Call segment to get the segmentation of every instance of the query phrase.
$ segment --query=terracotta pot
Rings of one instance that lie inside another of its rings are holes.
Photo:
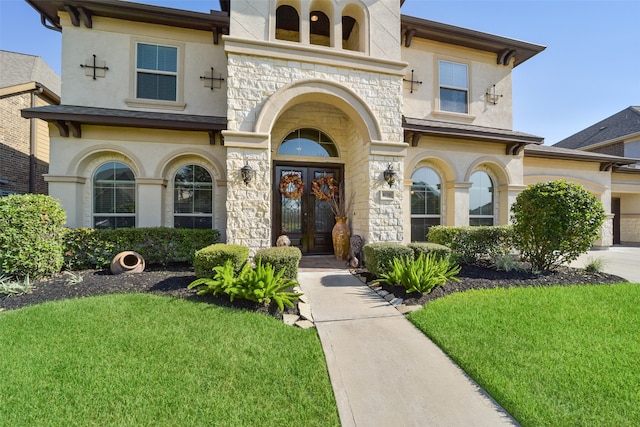
[[[145,267],[145,260],[137,252],[131,251],[125,251],[117,254],[112,260],[110,266],[111,273],[115,275],[125,273],[139,273],[143,271]]]
[[[348,257],[350,241],[350,233],[346,222],[348,218],[342,217],[336,217],[336,223],[332,231],[332,236],[334,251],[336,258],[346,260]]]

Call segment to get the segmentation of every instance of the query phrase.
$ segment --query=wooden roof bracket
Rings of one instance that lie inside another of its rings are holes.
[[[602,162],[600,165],[600,171],[611,171],[614,166],[618,166],[616,162]]]
[[[506,154],[509,155],[518,155],[523,148],[527,145],[527,143],[521,142],[511,142],[513,143],[508,143],[506,149]]]
[[[414,29],[409,29],[405,30],[405,47],[411,47],[412,39],[416,32],[416,30]]]
[[[497,64],[502,65],[508,66],[512,57],[516,54],[516,50],[505,48],[503,51],[498,54],[497,60]]]
[[[72,25],[76,27],[80,27],[80,23],[82,19],[82,22],[86,28],[92,28],[92,19],[90,11],[87,10],[82,7],[76,7],[64,4],[63,9],[69,14],[71,21]]]
[[[71,130],[71,135],[76,138],[81,138],[81,126],[80,122],[70,121],[57,120],[52,122],[54,123],[58,129],[61,137],[69,137]]]

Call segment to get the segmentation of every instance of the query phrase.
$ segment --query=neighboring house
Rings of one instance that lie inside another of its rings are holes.
[[[611,167],[611,174],[609,188],[611,204],[611,213],[613,217],[613,243],[640,243],[640,107],[631,106],[557,143],[554,147],[577,150],[581,153],[589,153],[589,155],[601,154],[631,158],[628,165],[623,166],[616,164]]]
[[[285,233],[305,254],[330,253],[334,218],[324,202],[316,200],[310,187],[329,175],[344,183],[354,202],[349,218],[352,231],[370,241],[408,242],[424,240],[431,225],[507,225],[510,207],[527,184],[525,147],[541,145],[543,138],[512,130],[512,70],[542,51],[543,46],[408,16],[400,15],[401,0],[230,0],[221,0],[221,11],[201,13],[112,0],[26,0],[41,14],[46,26],[64,33],[62,51],[64,88],[62,105],[24,109],[23,117],[38,117],[51,123],[52,165],[47,178],[51,194],[62,200],[70,227],[124,227],[128,226],[209,227],[219,229],[227,242],[248,245],[252,250],[273,245],[278,236]],[[594,192],[601,201],[610,195],[603,186]],[[614,165],[629,163],[624,157],[610,157]],[[604,232],[601,245],[610,245]]]
[[[21,117],[21,110],[25,108],[60,104],[60,78],[40,57],[0,50],[0,196],[17,193],[47,193],[47,185],[43,178],[44,174],[48,173],[49,163],[49,130],[46,122],[38,119],[26,119]]]

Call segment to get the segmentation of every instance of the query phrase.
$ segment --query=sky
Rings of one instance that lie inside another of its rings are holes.
[[[587,1],[543,0],[478,0],[474,1],[452,0],[406,0],[401,10],[404,14],[546,46],[545,50],[513,70],[513,129],[543,137],[547,145],[553,144],[630,106],[640,106],[640,0],[617,1],[609,0]],[[61,34],[44,28],[36,11],[23,0],[0,0],[0,49],[41,56],[56,72],[60,73]],[[138,2],[203,12],[220,9],[218,0],[141,0]]]

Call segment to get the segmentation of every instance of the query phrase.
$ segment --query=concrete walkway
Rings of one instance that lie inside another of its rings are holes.
[[[586,254],[581,256],[577,260],[569,265],[580,268],[585,266],[595,259],[602,258],[604,265],[602,270],[607,273],[616,275],[634,283],[640,283],[640,246],[613,246],[606,250],[590,251]]]
[[[300,265],[299,280],[302,290],[309,298],[315,323],[322,343],[337,404],[342,427],[409,426],[518,426],[515,421],[434,344],[388,303],[331,257],[304,257]]]

